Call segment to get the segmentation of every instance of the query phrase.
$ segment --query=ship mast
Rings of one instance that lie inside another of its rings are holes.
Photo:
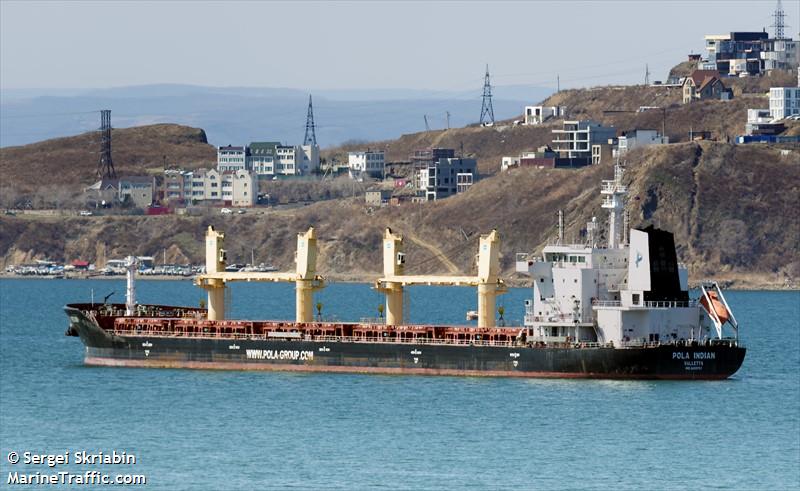
[[[623,183],[624,165],[618,160],[615,165],[614,170],[614,180],[602,180],[601,194],[603,195],[602,207],[609,210],[608,248],[613,249],[620,248],[624,246],[623,240],[621,240],[621,226],[623,226],[623,214],[625,202],[625,197],[627,194],[627,187]]]
[[[136,301],[135,275],[137,264],[137,260],[135,256],[127,256],[125,266],[126,264],[126,277],[127,281],[126,290],[126,316],[133,316],[135,312]]]

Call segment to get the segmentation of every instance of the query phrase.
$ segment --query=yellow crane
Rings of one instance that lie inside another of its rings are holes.
[[[394,232],[389,228],[385,228],[383,243],[384,277],[376,281],[375,288],[386,295],[386,325],[403,325],[403,298],[405,286],[418,285],[478,286],[478,327],[495,327],[495,319],[494,315],[497,295],[505,293],[507,290],[502,280],[498,276],[500,271],[499,256],[499,235],[495,229],[489,234],[481,235],[479,244],[478,263],[478,276],[470,276],[404,275],[405,255],[403,251],[403,236]]]
[[[295,282],[296,291],[296,322],[305,323],[313,321],[313,292],[324,287],[324,278],[316,274],[317,238],[313,227],[297,235],[296,272],[226,272],[226,252],[224,248],[224,234],[217,231],[210,225],[205,237],[206,251],[206,272],[196,277],[195,284],[208,292],[208,320],[223,320],[225,316],[224,300],[226,283],[235,281]]]

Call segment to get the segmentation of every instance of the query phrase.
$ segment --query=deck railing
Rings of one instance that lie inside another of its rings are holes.
[[[583,349],[590,348],[656,348],[664,346],[676,347],[689,346],[713,346],[723,344],[734,346],[744,346],[741,342],[734,339],[672,340],[649,342],[642,340],[632,340],[620,343],[609,342],[573,341],[566,341],[567,338],[555,337],[540,338],[536,337],[527,338],[524,344],[520,344],[516,339],[507,341],[454,339],[443,338],[409,337],[311,335],[306,334],[301,337],[280,339],[281,341],[292,342],[305,341],[339,343],[369,343],[392,344],[425,345],[476,346],[495,347]],[[112,332],[117,335],[145,338],[178,338],[244,340],[278,340],[266,334],[223,333],[167,331],[116,327]]]

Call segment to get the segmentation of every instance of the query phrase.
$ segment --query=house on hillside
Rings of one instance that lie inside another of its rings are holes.
[[[665,144],[669,143],[669,138],[661,135],[656,129],[634,129],[624,132],[617,140],[617,147],[613,153],[613,157],[621,156],[634,148],[658,144]]]
[[[561,106],[526,106],[524,116],[524,125],[533,125],[540,124],[551,118],[557,117],[561,117],[565,115],[565,107]]]
[[[782,133],[785,129],[785,125],[782,121],[772,120],[770,109],[748,109],[748,113],[747,122],[745,128],[745,136],[776,135]]]
[[[94,207],[109,206],[116,204],[116,198],[118,194],[118,179],[103,178],[90,186],[84,189],[84,199],[88,206]]]
[[[138,208],[146,208],[152,204],[155,192],[155,180],[153,176],[131,176],[115,179],[104,178],[84,189],[84,199],[89,207],[102,207],[113,206],[127,203]]]
[[[120,203],[128,203],[137,208],[148,208],[153,202],[155,185],[153,176],[133,176],[120,178],[118,182],[118,199]]]
[[[348,153],[348,172],[351,179],[363,179],[363,177],[369,177],[381,179],[385,176],[385,152],[382,150],[369,150],[363,151],[354,151]]]
[[[683,104],[691,103],[696,100],[721,99],[725,100],[732,99],[732,91],[724,86],[719,74],[716,70],[695,70],[683,81]]]

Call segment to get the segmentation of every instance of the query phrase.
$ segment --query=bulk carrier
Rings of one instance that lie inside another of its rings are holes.
[[[147,305],[135,302],[135,258],[128,259],[126,304],[71,304],[64,307],[70,322],[66,335],[78,336],[85,346],[85,364],[113,366],[487,376],[630,379],[723,379],[732,376],[744,362],[745,349],[738,341],[738,324],[718,284],[706,281],[700,286],[698,299],[689,299],[687,270],[678,263],[672,233],[652,228],[627,230],[623,209],[627,189],[623,182],[624,166],[616,164],[614,179],[601,182],[602,207],[609,211],[607,242],[601,247],[596,219],[588,223],[585,244],[567,244],[564,240],[563,216],[559,213],[558,237],[544,248],[541,255],[517,254],[516,271],[531,277],[533,297],[525,302],[525,319],[522,326],[498,326],[495,317],[496,297],[507,290],[500,276],[499,234],[495,231],[480,237],[476,276],[404,275],[405,261],[402,236],[386,228],[383,239],[384,273],[374,287],[385,295],[385,319],[356,322],[324,322],[313,315],[313,293],[326,285],[316,272],[317,240],[314,228],[298,235],[295,272],[227,272],[223,234],[209,227],[206,234],[206,269],[194,282],[208,292],[207,308]],[[403,323],[404,289],[419,284],[476,287],[478,293],[477,326],[415,325]],[[229,281],[293,282],[296,290],[296,320],[233,320],[225,318],[225,293]]]

